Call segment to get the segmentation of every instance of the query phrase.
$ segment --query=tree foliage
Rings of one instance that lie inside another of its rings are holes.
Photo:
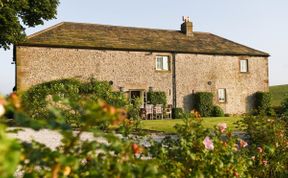
[[[57,7],[59,3],[59,0],[0,0],[0,48],[9,49],[9,45],[14,44],[24,39],[25,35],[25,27],[34,27],[38,25],[42,25],[45,20],[50,20],[56,18],[57,11]]]

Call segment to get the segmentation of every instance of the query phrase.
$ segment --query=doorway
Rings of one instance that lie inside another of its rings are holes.
[[[144,90],[130,90],[129,93],[129,98],[131,103],[134,104],[135,104],[136,99],[139,99],[140,98],[142,102],[143,105],[144,101],[144,92],[145,94]]]

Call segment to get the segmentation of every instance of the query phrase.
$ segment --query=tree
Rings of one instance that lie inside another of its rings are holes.
[[[0,48],[9,49],[10,44],[15,44],[23,40],[25,36],[25,27],[34,27],[38,25],[42,25],[45,20],[50,20],[56,18],[57,11],[57,7],[59,3],[59,0],[0,0]]]

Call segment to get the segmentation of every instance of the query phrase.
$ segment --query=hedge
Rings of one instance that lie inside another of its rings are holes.
[[[152,105],[161,104],[164,106],[166,105],[167,100],[165,92],[159,91],[150,91],[148,92],[147,93],[147,100],[149,104],[154,104]]]
[[[270,115],[270,116],[275,114],[275,113],[272,108],[271,105],[271,94],[268,92],[261,92],[259,91],[255,93],[255,106],[256,114],[261,115]]]
[[[202,117],[206,117],[211,116],[213,108],[213,94],[209,92],[199,92],[195,93],[195,100],[194,109],[195,109],[200,113]]]
[[[212,116],[215,117],[224,117],[225,115],[223,109],[219,106],[213,106],[212,112]]]
[[[175,119],[182,119],[184,112],[182,108],[172,108],[172,118]]]
[[[99,81],[92,79],[88,82],[82,82],[78,80],[74,79],[61,79],[63,80],[58,80],[47,82],[33,86],[22,94],[22,103],[23,107],[27,112],[31,118],[36,119],[51,119],[49,108],[51,105],[56,108],[61,110],[62,113],[65,117],[66,122],[74,126],[79,125],[80,117],[80,112],[78,107],[71,105],[67,105],[68,101],[80,103],[85,100],[86,101],[95,101],[99,99],[103,100],[109,104],[116,107],[124,107],[128,104],[127,100],[122,93],[118,92],[113,92],[110,84],[106,81]]]

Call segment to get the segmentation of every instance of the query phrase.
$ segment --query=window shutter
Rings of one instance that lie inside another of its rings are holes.
[[[163,58],[163,70],[168,70],[169,67],[168,62],[168,57],[167,56],[163,56],[162,60]]]

